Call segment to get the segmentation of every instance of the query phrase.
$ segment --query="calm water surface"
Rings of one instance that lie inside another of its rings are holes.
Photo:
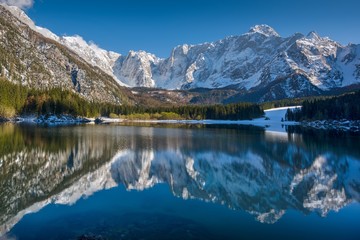
[[[291,129],[286,133],[269,132],[261,128],[241,126],[163,125],[138,126],[94,125],[63,127],[45,127],[24,125],[2,124],[0,128],[0,239],[36,240],[65,239],[111,239],[360,239],[360,137],[345,133]]]

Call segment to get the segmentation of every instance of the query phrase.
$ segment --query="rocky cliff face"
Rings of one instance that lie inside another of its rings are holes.
[[[152,78],[152,69],[158,64],[159,60],[157,57],[151,54],[141,51],[138,52],[130,51],[128,55],[119,57],[116,61],[113,70],[114,74],[117,78],[128,86],[133,87],[137,86],[140,87],[149,87],[147,88],[155,87],[155,82]]]
[[[122,103],[127,100],[125,92],[114,79],[99,68],[88,63],[73,51],[56,41],[56,35],[52,34],[49,30],[37,27],[33,23],[22,11],[15,7],[9,7],[0,5],[0,72],[2,76],[13,82],[27,86],[41,89],[58,88],[70,90],[76,92],[87,100],[116,103]]]

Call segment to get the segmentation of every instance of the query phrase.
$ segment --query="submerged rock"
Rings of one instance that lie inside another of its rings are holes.
[[[105,121],[101,118],[96,118],[94,122],[96,123],[94,124],[99,124],[104,122]]]

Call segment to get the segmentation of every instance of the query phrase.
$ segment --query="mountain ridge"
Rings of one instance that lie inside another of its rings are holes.
[[[296,33],[288,37],[282,37],[270,26],[263,24],[252,27],[248,32],[241,35],[226,37],[217,41],[193,45],[183,44],[173,48],[168,58],[160,58],[153,54],[142,51],[130,51],[124,55],[103,49],[91,42],[87,42],[81,37],[77,35],[60,37],[45,28],[39,27],[21,10],[15,7],[8,7],[18,19],[39,33],[67,47],[92,66],[99,68],[110,76],[121,86],[134,87],[157,88],[167,90],[185,90],[202,88],[211,89],[230,89],[239,92],[231,99],[244,99],[254,96],[252,101],[262,102],[287,98],[293,98],[317,95],[322,95],[337,89],[360,88],[360,45],[354,44],[343,45],[326,37],[321,37],[314,30],[306,35]]]

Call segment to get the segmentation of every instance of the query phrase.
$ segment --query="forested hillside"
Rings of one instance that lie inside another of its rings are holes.
[[[360,98],[360,91],[356,91],[358,92],[352,93],[330,98],[323,99],[305,100],[302,104],[302,108],[297,110],[293,111],[288,110],[286,118],[291,121],[314,120],[339,120],[343,119],[352,120],[360,120],[360,104],[359,106]]]

